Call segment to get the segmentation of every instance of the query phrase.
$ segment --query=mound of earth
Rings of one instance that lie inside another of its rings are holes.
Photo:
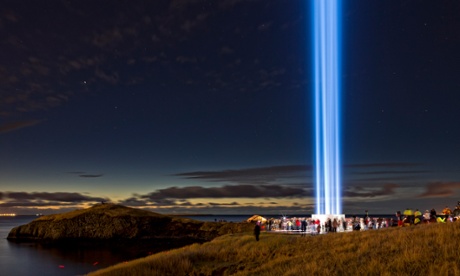
[[[204,222],[183,218],[169,216],[147,211],[114,204],[98,204],[90,208],[78,210],[61,214],[42,216],[27,224],[16,227],[11,230],[7,238],[11,241],[45,241],[49,242],[70,240],[87,241],[139,240],[156,239],[183,239],[201,241],[208,241],[225,234],[247,232],[252,230],[253,225],[249,223]]]

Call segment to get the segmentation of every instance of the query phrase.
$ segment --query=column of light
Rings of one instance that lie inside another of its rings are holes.
[[[340,110],[339,103],[340,99],[339,66],[339,35],[338,20],[339,0],[313,0],[313,11],[314,68],[315,80],[314,84],[315,98],[315,145],[316,149],[315,156],[316,168],[315,172],[316,190],[316,210],[317,214],[341,214],[342,210],[341,193],[341,174],[340,151]]]

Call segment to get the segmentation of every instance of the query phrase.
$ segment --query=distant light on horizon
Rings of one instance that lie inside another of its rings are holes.
[[[313,14],[314,67],[315,119],[315,156],[316,166],[315,171],[316,193],[316,214],[342,214],[341,183],[340,140],[340,110],[339,57],[339,0],[313,0]]]
[[[14,213],[2,213],[1,212],[0,217],[12,217],[17,215]]]

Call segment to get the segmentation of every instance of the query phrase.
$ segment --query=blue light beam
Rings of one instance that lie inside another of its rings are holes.
[[[315,145],[316,149],[315,154],[316,167],[315,171],[316,191],[316,210],[317,214],[342,214],[341,183],[340,142],[340,108],[339,104],[340,100],[339,65],[339,18],[340,0],[313,0],[313,13],[314,69],[315,117]]]

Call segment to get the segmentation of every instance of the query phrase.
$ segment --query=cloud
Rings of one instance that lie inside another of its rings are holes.
[[[229,214],[233,215],[237,214],[242,215],[248,215],[248,218],[254,214],[261,214],[270,217],[280,217],[287,214],[289,215],[300,214],[311,214],[314,210],[314,205],[306,203],[294,206],[288,205],[283,205],[263,206],[255,204],[250,205],[246,204],[234,205],[226,205],[197,203],[187,209],[180,205],[174,206],[152,206],[143,208],[143,209],[155,212],[159,212],[163,213],[172,214],[176,213],[181,214]]]
[[[95,75],[99,78],[113,85],[117,84],[119,80],[119,74],[116,72],[110,72],[108,73],[103,71],[99,69],[98,69],[96,70],[95,71]]]
[[[384,196],[393,195],[395,194],[395,189],[399,187],[399,185],[393,184],[386,184],[382,187],[377,189],[373,188],[357,186],[349,188],[344,192],[343,196],[346,197],[371,198]]]
[[[71,206],[75,205],[73,203],[65,202],[48,202],[50,201],[42,202],[20,201],[7,201],[9,202],[0,203],[0,207],[6,208],[17,207],[40,207],[59,206]]]
[[[21,121],[13,122],[1,125],[0,126],[0,133],[5,133],[13,131],[26,127],[28,127],[36,125],[42,122],[42,120],[29,120],[27,121]]]
[[[79,177],[86,178],[96,178],[101,177],[105,174],[80,174]]]
[[[361,182],[359,183],[367,182],[365,183],[377,182],[378,185],[381,185],[382,182],[397,182],[401,181],[414,180],[414,177],[412,176],[404,176],[406,177],[400,176],[397,176],[393,177],[380,177],[353,179],[352,182]]]
[[[76,175],[78,175],[78,177],[85,178],[96,178],[104,176],[104,174],[90,174],[83,171],[70,171],[66,173]]]
[[[218,199],[215,201],[196,201],[192,202],[184,199],[172,199],[165,198],[161,199],[155,198],[152,200],[141,195],[135,195],[119,203],[124,205],[136,207],[151,211],[172,214],[176,213],[183,214],[252,214],[256,213],[263,214],[280,214],[309,213],[313,211],[314,204],[312,202],[300,200],[302,203],[295,203],[295,205],[271,201],[264,201],[256,203],[233,201],[223,202]]]
[[[424,164],[420,163],[400,162],[390,162],[388,163],[369,163],[355,164],[351,164],[345,165],[345,167],[350,168],[373,168],[377,167],[392,168],[399,168],[412,167],[416,167]]]
[[[175,199],[163,198],[150,198],[143,196],[139,196],[137,197],[133,197],[120,201],[119,204],[131,206],[171,206],[184,205],[188,203],[187,201],[179,201]]]
[[[344,165],[345,168],[344,173],[347,182],[360,183],[366,182],[370,184],[372,182],[380,184],[392,182],[393,183],[405,181],[415,181],[420,180],[420,176],[423,174],[428,174],[433,172],[428,170],[418,168],[424,165],[420,163],[398,162],[390,162],[386,163],[373,163],[351,164]]]
[[[162,200],[166,198],[175,199],[209,198],[274,198],[297,197],[303,197],[307,195],[306,191],[304,189],[297,187],[293,187],[278,185],[227,185],[222,187],[209,187],[209,188],[197,186],[193,186],[180,188],[176,187],[161,189],[146,195],[142,195],[141,198],[155,201]]]
[[[253,168],[235,170],[213,171],[200,171],[180,173],[174,175],[187,179],[211,181],[212,182],[229,182],[249,184],[267,184],[283,179],[288,179],[301,177],[305,177],[307,172],[311,171],[311,166],[299,165],[289,165],[285,166],[277,166]]]
[[[426,186],[426,190],[425,192],[418,195],[417,198],[432,198],[447,197],[455,195],[458,190],[459,188],[460,190],[460,182],[432,182],[434,183],[430,183]]]
[[[226,203],[222,203],[208,202],[209,205],[214,206],[239,206],[240,204],[236,202]]]
[[[184,207],[195,206],[197,206],[197,204],[200,204],[201,207],[201,203],[194,204],[188,201],[184,201],[180,200],[177,202],[175,202],[176,205]]]
[[[5,199],[12,201],[20,201],[24,203],[27,201],[34,203],[33,201],[47,201],[58,202],[63,203],[61,202],[77,203],[90,202],[109,201],[107,198],[86,196],[79,193],[61,192],[47,193],[49,192],[34,192],[30,193],[26,192],[5,192]],[[47,205],[51,205],[48,202]]]
[[[284,166],[278,166],[251,168],[233,170],[211,171],[199,171],[179,173],[174,175],[185,179],[196,180],[202,180],[212,182],[231,182],[241,184],[273,184],[280,181],[285,181],[288,179],[301,178],[306,179],[312,170],[312,166],[302,165],[286,165]],[[359,170],[349,174],[356,175],[374,175],[405,174],[403,175],[428,173],[431,171],[423,170],[403,170],[405,169],[420,166],[420,163],[391,162],[393,163],[379,163],[357,164],[343,165],[347,168],[355,168]],[[401,179],[403,177],[394,177],[390,178],[386,177],[373,178],[372,181]],[[368,171],[360,170],[368,168],[381,168],[390,170]],[[357,179],[353,181],[365,181],[370,179]],[[305,186],[305,183],[300,184]]]
[[[134,206],[147,206],[152,204],[150,202],[145,200],[141,200],[135,197],[131,197],[131,198],[126,199],[119,202],[121,205]]]
[[[94,33],[93,36],[92,42],[95,46],[103,48],[108,47],[106,46],[111,45],[119,43],[124,40],[123,39],[124,35],[123,36],[123,31],[119,28],[114,27],[114,28],[103,30],[102,32],[98,33]]]
[[[388,174],[419,174],[428,173],[432,171],[424,170],[414,170],[402,171],[390,170],[388,171],[379,171],[361,172],[356,172],[355,174],[367,175],[371,175]]]

